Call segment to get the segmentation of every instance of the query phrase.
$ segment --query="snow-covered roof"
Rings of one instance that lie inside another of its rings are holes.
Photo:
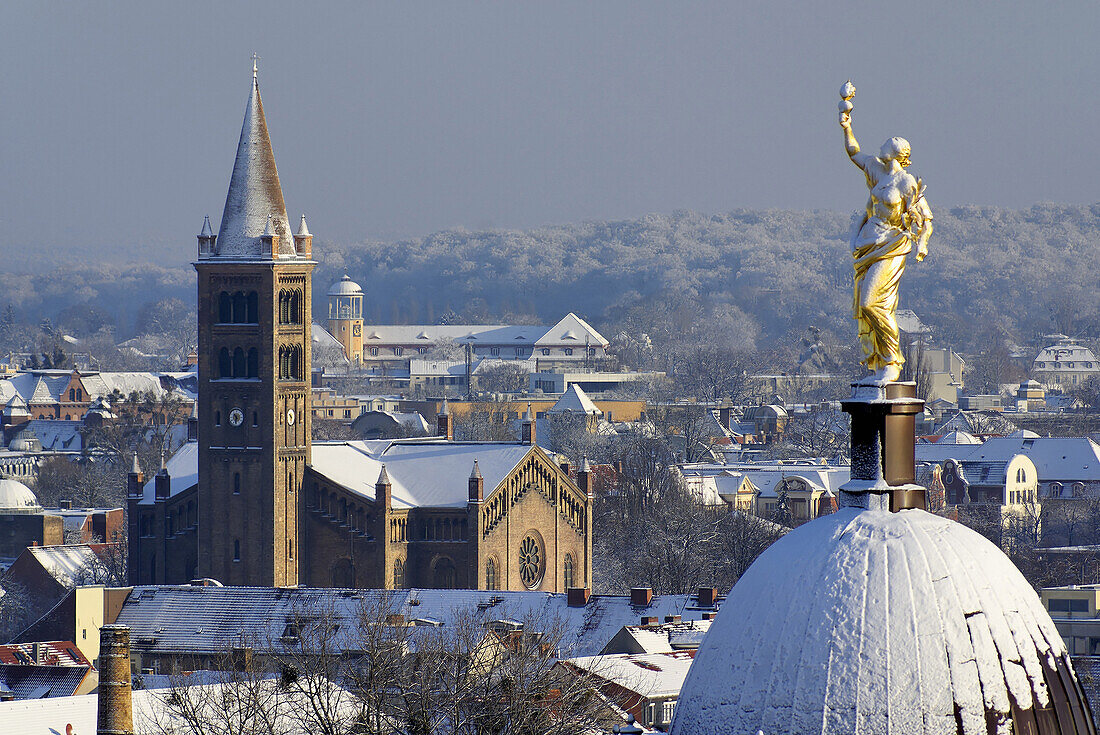
[[[198,442],[187,442],[179,447],[175,453],[166,461],[166,466],[170,479],[170,498],[198,484]],[[147,474],[148,479],[143,488],[143,497],[140,504],[153,504],[155,500],[155,469]]]
[[[613,683],[646,699],[672,698],[678,695],[692,665],[695,654],[694,650],[646,654],[617,654],[567,659],[565,664]]]
[[[96,562],[99,558],[97,551],[107,548],[110,544],[68,544],[51,546],[33,546],[27,548],[26,553],[30,553],[42,567],[62,585],[69,588],[75,587],[80,580],[81,574]]]
[[[332,285],[328,292],[328,296],[361,296],[363,293],[361,286],[355,282],[345,273],[341,279]],[[304,224],[304,216],[302,221]]]
[[[253,80],[246,108],[230,183],[215,248],[217,256],[239,258],[263,257],[261,237],[267,228],[269,217],[279,238],[279,254],[294,256],[295,249],[257,83]]]
[[[604,654],[621,653],[665,653],[677,650],[697,648],[712,624],[710,620],[693,620],[653,625],[635,625],[625,626],[600,652]]]
[[[1027,456],[1035,465],[1039,482],[1100,482],[1100,446],[1087,437],[1005,437],[992,437],[982,444],[973,446],[961,445],[918,444],[915,448],[917,462],[941,463],[951,458],[966,462],[991,462],[1006,463],[1019,453]]]
[[[370,325],[364,327],[364,337],[363,342],[365,346],[382,345],[422,345],[429,346],[436,341],[451,341],[458,344],[470,343],[474,345],[515,346],[533,345],[546,331],[546,326],[470,325]]]
[[[633,606],[628,595],[593,595],[584,606],[569,607],[565,593],[434,589],[360,590],[325,588],[290,588],[153,586],[133,588],[115,622],[131,627],[131,645],[146,652],[219,652],[234,644],[241,630],[248,630],[258,645],[277,645],[288,619],[316,610],[329,610],[350,623],[339,626],[351,636],[350,644],[355,646],[354,634],[361,609],[376,605],[384,594],[395,612],[409,619],[431,619],[449,627],[458,616],[471,611],[482,614],[487,621],[505,620],[534,621],[549,625],[560,622],[563,634],[559,649],[561,656],[595,656],[622,627],[639,622],[641,616],[681,616],[683,620],[698,620],[716,606],[700,606],[692,595],[656,595],[648,607]]]
[[[0,478],[0,513],[23,513],[39,511],[42,509],[33,491],[22,483],[14,479]]]
[[[567,347],[586,346],[606,347],[609,343],[604,337],[586,322],[571,311],[556,324],[548,329],[537,341],[536,345],[540,347],[561,346]]]
[[[720,494],[732,500],[735,496],[737,488],[745,477],[759,491],[761,497],[777,497],[777,485],[787,478],[799,478],[808,484],[811,489],[835,492],[850,479],[850,468],[807,460],[802,462],[780,463],[754,463],[708,464],[696,463],[680,465],[683,474],[695,473],[705,476],[714,476]],[[731,479],[722,479],[723,475]]]
[[[1076,343],[1068,338],[1064,338],[1054,345],[1045,348],[1039,352],[1033,363],[1033,369],[1045,372],[1078,372],[1091,370],[1100,373],[1100,366],[1095,355],[1091,349]]]
[[[572,383],[554,405],[546,413],[551,414],[563,414],[567,413],[600,416],[604,413],[595,405],[577,383]]]
[[[11,444],[23,439],[36,439],[43,451],[66,452],[78,452],[82,450],[82,422],[78,420],[51,420],[35,419],[22,424],[19,432],[12,437]]]
[[[1063,641],[1029,583],[998,548],[979,534],[955,522],[916,509],[893,513],[845,508],[799,527],[769,548],[737,582],[708,633],[683,686],[671,732],[675,735],[727,735],[783,732],[848,733],[987,733],[989,722],[1006,723],[1003,732],[1012,732],[1013,712],[1046,708],[1064,732],[1075,732],[1070,708],[1084,712]],[[1054,709],[1054,700],[1072,705]]]
[[[496,488],[503,480],[532,450],[532,446],[516,443],[465,443],[428,439],[419,441],[389,440],[333,442],[315,442],[312,446],[312,469],[334,482],[369,499],[375,498],[375,484],[384,463],[392,482],[391,497],[394,508],[431,506],[448,507],[464,507],[468,499],[468,479],[473,463],[477,460],[485,481],[486,492]]]
[[[940,437],[936,442],[937,444],[950,445],[977,445],[983,442],[973,435],[965,431],[959,430],[954,430]]]

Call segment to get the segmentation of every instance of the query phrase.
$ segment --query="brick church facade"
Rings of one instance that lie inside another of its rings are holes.
[[[258,586],[423,587],[562,591],[592,586],[592,481],[586,464],[575,477],[534,443],[534,419],[527,421],[520,442],[454,442],[452,417],[445,410],[437,419],[440,436],[420,439],[313,443],[311,435],[310,383],[312,239],[303,216],[296,234],[291,232],[254,73],[227,199],[217,236],[206,221],[198,238],[198,414],[195,440],[186,444],[148,481],[136,463],[127,480],[130,584],[176,584],[209,577],[224,584]]]

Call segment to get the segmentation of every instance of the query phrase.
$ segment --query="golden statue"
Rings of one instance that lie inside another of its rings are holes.
[[[911,149],[907,140],[897,137],[889,138],[883,145],[878,156],[862,153],[851,129],[852,100],[856,90],[849,80],[840,90],[839,122],[844,134],[846,150],[853,163],[863,171],[870,194],[864,216],[851,242],[855,273],[854,290],[854,317],[858,322],[860,340],[864,355],[863,363],[873,374],[868,382],[883,384],[898,380],[904,360],[899,343],[899,332],[896,319],[899,282],[914,241],[917,245],[916,260],[924,260],[932,230],[932,213],[924,197],[925,188],[920,179],[907,172]]]

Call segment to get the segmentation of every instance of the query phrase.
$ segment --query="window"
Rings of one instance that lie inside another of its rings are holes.
[[[233,479],[233,494],[240,495],[241,485],[241,477],[239,472],[235,472]]]
[[[76,399],[76,393],[75,389],[70,389],[69,392],[69,400],[71,401],[75,401]]]
[[[491,347],[490,351],[491,355],[499,355],[500,351],[499,347]]]
[[[576,586],[574,583],[574,565],[572,556],[570,554],[566,554],[564,561],[563,582],[566,589],[572,588]]]
[[[221,424],[221,416],[220,411],[215,411],[214,418],[214,425],[216,426],[220,426]]]
[[[1055,599],[1048,600],[1048,610],[1052,613],[1058,612],[1065,613],[1089,613],[1088,601],[1084,599]]]
[[[497,578],[496,565],[494,559],[489,559],[486,564],[486,590],[494,590],[498,589],[497,584]]]
[[[573,348],[564,348],[563,351],[566,356],[572,356],[573,352]]]
[[[533,535],[528,535],[521,542],[518,561],[519,561],[521,580],[528,589],[535,589],[542,580],[544,567],[545,555],[540,540]]]
[[[666,724],[671,723],[675,708],[676,703],[675,700],[661,702],[661,723]]]
[[[401,356],[403,353],[403,348],[401,347],[394,347],[393,350],[393,354],[396,356]]]
[[[521,347],[516,347],[515,349],[514,347],[514,352],[515,356],[520,357],[522,357],[525,353],[525,348]]]
[[[369,350],[369,355],[375,358],[378,354],[378,348],[376,347],[370,347]]]
[[[233,561],[239,562],[241,560],[240,549],[240,543],[239,539],[234,539],[234,554]]]
[[[301,291],[297,290],[282,290],[279,296],[279,319],[281,324],[300,324],[302,311],[301,306]]]
[[[394,560],[393,571],[393,587],[396,589],[402,589],[405,585],[405,570],[404,561],[399,558]]]
[[[548,356],[551,354],[551,350],[548,348],[542,348],[541,352],[543,356]]]
[[[231,298],[228,292],[222,291],[219,296],[219,323],[230,323],[232,320],[232,309]]]
[[[247,320],[247,308],[248,300],[246,295],[242,292],[235,292],[232,297],[232,323],[245,323]]]
[[[233,358],[232,369],[233,377],[242,377],[246,376],[247,368],[246,354],[242,348],[238,347],[233,350]]]
[[[255,324],[258,323],[258,295],[256,291],[251,291],[247,296],[247,322]]]
[[[246,366],[246,376],[250,378],[254,378],[258,377],[258,350],[255,348],[250,348],[247,355]]]
[[[288,558],[292,560],[294,558],[293,547],[293,540],[288,539]]]
[[[258,412],[254,411],[253,410],[252,417],[252,426],[254,427],[258,427]]]
[[[426,354],[429,348],[425,347],[419,347],[415,349],[417,349],[417,353],[420,354]]]
[[[298,345],[287,345],[279,348],[279,378],[282,380],[301,380],[301,347]]]
[[[220,378],[225,378],[232,377],[232,365],[228,348],[223,347],[219,352],[219,369],[218,374]]]

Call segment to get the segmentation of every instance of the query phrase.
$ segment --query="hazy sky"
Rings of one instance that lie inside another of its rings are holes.
[[[853,129],[865,147],[874,150],[890,135],[903,135],[913,143],[913,171],[925,179],[932,207],[972,203],[1022,207],[1041,201],[1086,203],[1097,200],[1099,4],[1090,2],[719,2],[584,2],[114,3],[9,2],[0,25],[0,233],[10,263],[75,250],[84,256],[182,263],[192,258],[204,213],[219,222],[250,82],[250,54],[260,54],[260,87],[291,220],[304,211],[318,241],[405,237],[454,226],[522,228],[583,220],[625,218],[682,208],[713,212],[743,207],[857,209],[866,197],[861,176],[845,159],[836,118],[837,89],[849,75],[858,87]]]

